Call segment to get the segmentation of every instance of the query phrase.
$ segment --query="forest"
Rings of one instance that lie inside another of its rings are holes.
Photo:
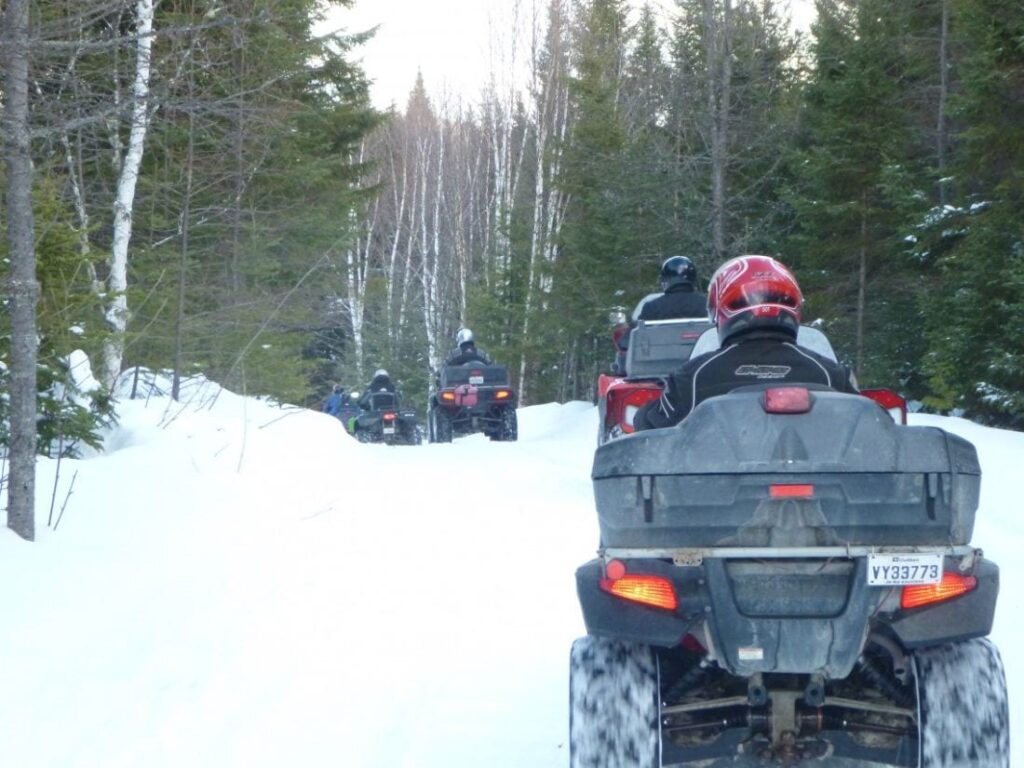
[[[199,371],[235,391],[317,406],[335,381],[358,390],[376,368],[388,368],[412,404],[422,409],[435,369],[461,325],[472,327],[482,347],[510,367],[524,403],[594,399],[596,378],[613,358],[607,315],[655,290],[660,261],[678,253],[694,259],[704,282],[725,259],[748,252],[774,255],[795,270],[806,295],[805,321],[819,323],[864,386],[893,386],[923,409],[1013,428],[1024,427],[1024,7],[1009,0],[818,0],[811,30],[797,33],[777,0],[677,0],[670,12],[625,0],[513,0],[505,36],[492,44],[489,84],[477,96],[436,97],[420,76],[404,104],[377,111],[356,54],[372,31],[315,32],[327,5],[313,0],[3,0],[1,215],[6,314],[0,320],[0,385],[13,393],[29,358],[35,365],[39,451],[53,455],[94,439],[114,381],[142,367],[172,371],[175,381]],[[71,397],[70,354],[84,350],[102,386]],[[0,418],[12,424],[15,397],[2,399]]]

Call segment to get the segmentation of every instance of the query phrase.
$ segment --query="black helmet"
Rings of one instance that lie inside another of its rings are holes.
[[[333,392],[339,394],[343,393],[344,389],[344,387],[340,384],[335,384],[332,389]]]
[[[687,256],[674,256],[665,260],[661,268],[659,279],[663,292],[678,284],[694,285],[697,280],[697,273],[695,265]]]

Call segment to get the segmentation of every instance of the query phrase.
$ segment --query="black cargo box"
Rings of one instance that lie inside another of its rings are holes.
[[[642,432],[606,443],[596,451],[592,475],[603,546],[634,548],[679,548],[724,546],[950,545],[969,544],[979,497],[980,467],[973,444],[936,428],[897,426],[877,404],[861,396],[813,390],[811,411],[801,414],[766,414],[761,391],[736,392],[705,401],[676,427]]]
[[[485,365],[472,362],[457,366],[445,366],[441,373],[441,387],[453,387],[471,383],[487,386],[507,386],[509,382],[507,367],[500,365]],[[471,377],[479,377],[483,381],[475,382],[470,382]]]
[[[640,322],[631,332],[625,366],[627,376],[635,377],[654,376],[664,376],[674,371],[690,358],[694,346],[703,332],[712,326],[707,320],[690,319],[686,320]]]

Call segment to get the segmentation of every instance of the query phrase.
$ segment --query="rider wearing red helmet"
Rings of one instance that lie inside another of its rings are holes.
[[[800,325],[803,296],[792,273],[776,259],[764,256],[741,256],[725,263],[715,273],[709,286],[707,308],[710,321],[717,327],[721,348],[691,359],[669,378],[663,395],[640,410],[633,422],[638,429],[666,427],[677,423],[702,401],[744,385],[764,383],[787,383],[820,384],[842,392],[858,392],[847,368],[826,357],[796,345],[797,332]]]

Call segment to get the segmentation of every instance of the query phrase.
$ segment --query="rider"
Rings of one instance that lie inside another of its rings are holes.
[[[346,397],[343,386],[339,384],[335,384],[332,389],[332,393],[326,401],[322,409],[323,412],[333,416],[338,416],[341,408],[345,403]]]
[[[457,347],[451,350],[445,362],[445,366],[455,366],[470,362],[479,362],[489,366],[491,362],[488,356],[476,347],[473,332],[468,328],[463,327],[457,333],[455,338]]]
[[[726,393],[739,386],[762,383],[788,383],[821,384],[838,391],[856,393],[857,389],[848,368],[812,351],[797,346],[795,342],[801,319],[803,296],[795,279],[788,269],[775,259],[764,256],[741,256],[723,264],[711,279],[707,302],[708,319],[717,327],[721,348],[691,359],[669,377],[666,389],[659,400],[648,403],[636,415],[633,422],[637,429],[666,427],[678,423],[699,403],[710,397]]]
[[[396,403],[398,398],[396,389],[388,373],[385,369],[379,369],[375,371],[373,378],[362,396],[359,400],[358,405],[365,410],[370,410],[373,402],[373,395],[381,393],[389,393],[394,394]]]
[[[706,314],[706,304],[705,297],[696,291],[697,273],[694,263],[687,256],[673,256],[664,261],[660,271],[659,280],[663,293],[649,295],[638,304],[633,314],[633,320],[651,320],[697,318],[703,318]]]

